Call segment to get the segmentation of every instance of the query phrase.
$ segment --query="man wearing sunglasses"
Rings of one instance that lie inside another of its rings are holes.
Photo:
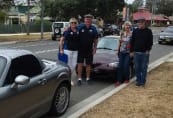
[[[146,82],[147,71],[149,60],[149,54],[153,44],[153,36],[152,31],[148,28],[146,26],[146,21],[144,17],[142,17],[138,19],[138,24],[139,28],[135,29],[132,34],[132,38],[130,42],[131,46],[130,50],[131,54],[129,55],[133,56],[134,54],[135,75],[136,73],[136,86],[144,86]]]
[[[89,85],[90,81],[90,75],[91,65],[93,62],[93,56],[96,52],[97,43],[98,39],[98,34],[96,29],[93,25],[92,27],[92,22],[93,16],[89,14],[88,14],[84,16],[84,24],[82,24],[80,25],[78,31],[79,29],[79,43],[78,56],[77,60],[78,66],[78,80],[77,84],[80,86],[82,83],[82,78],[81,76],[82,74],[83,65],[85,62],[86,66],[86,80]]]

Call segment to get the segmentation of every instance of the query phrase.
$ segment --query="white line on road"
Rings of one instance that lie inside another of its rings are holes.
[[[50,49],[52,50],[48,50],[36,51],[35,54],[39,54],[51,52],[56,52],[60,49]]]

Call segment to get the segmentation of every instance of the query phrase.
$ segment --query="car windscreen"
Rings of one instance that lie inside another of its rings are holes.
[[[54,23],[54,27],[63,28],[63,23]]]
[[[117,50],[118,48],[119,41],[118,38],[116,39],[113,37],[102,37],[104,38],[100,38],[102,39],[98,42],[97,49],[104,49],[113,50]]]
[[[167,28],[163,31],[166,32],[173,33],[173,28]]]
[[[5,68],[7,61],[5,58],[0,56],[0,79],[1,77],[3,72]]]

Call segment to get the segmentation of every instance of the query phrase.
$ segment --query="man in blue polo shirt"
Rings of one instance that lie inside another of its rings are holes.
[[[82,77],[81,78],[82,73],[82,69],[84,62],[86,65],[86,79],[88,84],[90,80],[90,75],[91,65],[93,61],[93,56],[96,52],[96,50],[98,39],[98,34],[96,29],[93,25],[92,27],[92,22],[93,16],[89,14],[88,14],[84,16],[84,24],[82,24],[78,27],[79,33],[79,41],[78,56],[77,60],[78,66],[78,80],[77,84],[79,85],[83,84],[81,83]]]

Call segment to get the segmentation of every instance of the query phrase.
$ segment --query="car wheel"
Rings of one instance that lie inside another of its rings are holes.
[[[52,40],[55,41],[56,39],[56,37],[52,36]]]
[[[60,116],[60,115],[64,114],[67,109],[69,105],[70,97],[70,91],[67,84],[61,84],[56,91],[54,95],[54,99],[53,99],[51,111],[50,111],[52,115]]]
[[[162,44],[162,42],[160,41],[158,41],[158,44]]]

